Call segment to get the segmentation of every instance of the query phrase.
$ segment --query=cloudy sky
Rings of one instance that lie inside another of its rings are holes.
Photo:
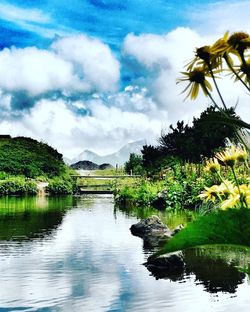
[[[197,102],[183,101],[182,86],[176,86],[176,79],[183,67],[192,56],[195,47],[211,43],[227,31],[245,30],[250,32],[250,1],[178,0],[70,0],[25,0],[6,1],[0,0],[0,133],[5,134],[30,136],[51,144],[67,157],[73,157],[85,149],[90,149],[100,154],[104,154],[115,151],[126,143],[146,138],[148,143],[154,142],[162,130],[166,131],[171,123],[175,123],[179,118],[189,122],[210,104],[208,100],[200,96]],[[230,80],[219,82],[229,106],[239,102],[238,111],[245,121],[250,121],[248,97],[243,89],[234,86]]]

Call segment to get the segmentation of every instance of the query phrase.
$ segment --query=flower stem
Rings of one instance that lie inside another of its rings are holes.
[[[227,107],[225,103],[221,93],[218,86],[217,82],[215,78],[210,64],[208,62],[208,68],[212,78],[214,84],[216,89],[221,101],[224,108],[225,109],[227,110]]]
[[[231,166],[232,174],[233,172],[234,179],[236,183],[236,187],[237,186],[240,198],[240,200],[242,208],[245,206],[246,206],[246,205],[243,199],[243,194],[241,193],[239,183],[237,177],[235,173],[234,166]]]

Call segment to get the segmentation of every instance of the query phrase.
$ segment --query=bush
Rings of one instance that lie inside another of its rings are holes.
[[[13,177],[9,178],[4,179],[6,180],[1,180],[0,183],[0,195],[21,195],[28,194],[32,195],[37,193],[37,186],[35,182],[26,179],[22,177]]]
[[[45,190],[51,194],[59,195],[60,194],[72,194],[74,190],[73,184],[71,180],[68,179],[68,180],[61,178],[57,177],[53,179],[52,178],[49,182],[49,184]]]

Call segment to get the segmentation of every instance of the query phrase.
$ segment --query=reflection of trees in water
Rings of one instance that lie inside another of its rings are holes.
[[[186,265],[186,274],[194,273],[196,277],[196,280],[201,282],[204,286],[207,291],[211,293],[215,293],[219,291],[222,291],[231,293],[235,292],[239,284],[242,284],[244,280],[245,274],[241,272],[240,273],[236,267],[235,269],[235,263],[228,263],[224,260],[220,258],[213,258],[208,256],[201,253],[197,253],[193,250],[187,250],[184,254],[185,261]]]
[[[231,262],[229,263],[221,258],[209,256],[207,253],[197,252],[197,249],[190,249],[183,252],[185,265],[182,267],[178,267],[173,270],[171,268],[163,269],[154,268],[150,270],[153,276],[157,279],[169,279],[173,281],[180,281],[184,279],[184,276],[187,276],[191,274],[195,274],[196,282],[203,285],[206,291],[210,293],[224,292],[235,293],[238,285],[243,283],[245,276],[245,274],[239,271],[235,266],[236,262]]]
[[[51,234],[62,222],[64,214],[68,209],[77,204],[77,199],[71,196],[63,196],[59,197],[24,197],[26,198],[16,197],[0,198],[0,240],[12,240],[21,241],[30,240],[36,238],[41,238]]]

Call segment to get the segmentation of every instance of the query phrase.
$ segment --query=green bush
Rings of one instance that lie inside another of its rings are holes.
[[[149,206],[157,197],[158,192],[161,190],[161,183],[154,183],[147,181],[143,180],[139,180],[135,183],[127,184],[128,185],[123,185],[117,189],[116,190],[115,195],[116,202],[124,203],[125,202],[136,205]]]
[[[26,179],[22,177],[12,177],[10,178],[6,178],[5,180],[1,180],[0,183],[0,195],[13,195],[36,194],[37,192],[37,186],[35,182]]]
[[[62,178],[56,177],[55,178],[50,180],[49,183],[49,184],[45,190],[51,194],[57,195],[62,194],[72,194],[74,190],[73,184],[71,180],[69,179],[67,180]]]

